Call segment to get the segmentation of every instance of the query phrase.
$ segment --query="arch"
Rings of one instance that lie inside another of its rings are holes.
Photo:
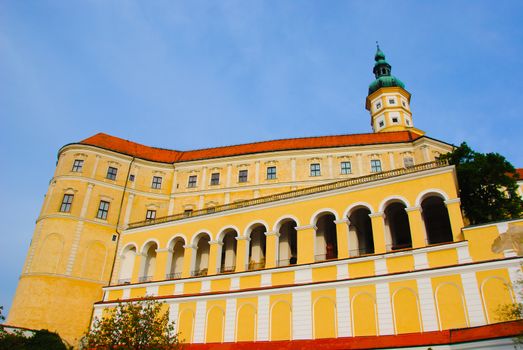
[[[337,234],[337,230],[335,222],[336,218],[336,215],[330,212],[323,211],[316,216],[315,227],[316,227],[315,244],[315,261],[320,261],[334,259],[338,258]]]
[[[331,297],[322,296],[315,299],[312,306],[313,312],[313,339],[328,338],[337,338],[337,319],[336,302]]]
[[[97,280],[103,280],[103,276],[105,271],[105,267],[107,259],[107,247],[102,241],[98,240],[93,240],[88,243],[83,260],[81,272],[81,277]]]
[[[338,220],[339,218],[337,211],[333,210],[335,209],[327,208],[323,208],[314,212],[311,217],[310,221],[310,225],[316,225],[316,223],[318,220],[319,216],[320,216],[323,214],[328,213],[332,214],[335,218],[335,220]]]
[[[405,197],[397,195],[392,195],[394,196],[389,196],[382,200],[382,201],[379,206],[379,212],[383,212],[385,209],[385,207],[391,203],[398,202],[402,202],[407,208],[411,206],[409,202]]]
[[[210,307],[207,311],[206,323],[205,330],[205,343],[219,343],[223,342],[224,332],[225,315],[225,311],[220,307],[215,305]]]
[[[159,246],[157,240],[150,240],[144,244],[142,249],[139,282],[146,282],[151,281],[155,273],[157,252]]]
[[[256,223],[249,226],[246,237],[250,238],[248,246],[248,260],[247,269],[252,270],[261,269],[265,267],[266,250],[266,238],[267,226],[261,223]]]
[[[297,263],[298,254],[297,243],[297,232],[296,227],[298,226],[297,222],[293,219],[288,217],[281,220],[278,225],[278,232],[279,232],[277,257],[278,261],[278,266],[284,266],[293,265]]]
[[[450,282],[443,282],[438,285],[435,291],[435,298],[440,330],[469,327],[468,317],[465,306],[466,305],[463,294],[460,287],[454,283]]]
[[[483,280],[480,287],[483,307],[487,319],[487,323],[495,323],[500,321],[498,310],[499,306],[514,303],[514,296],[512,292],[512,289],[507,287],[509,284],[506,279],[498,276],[489,276]]]
[[[188,308],[184,308],[178,315],[178,331],[180,334],[179,338],[181,342],[186,343],[192,343],[193,337],[194,324],[195,318],[193,310]]]
[[[157,248],[160,247],[159,241],[156,239],[148,239],[147,241],[143,243],[140,250],[141,254],[145,254],[147,249],[150,247],[151,243],[155,243]]]
[[[219,242],[223,242],[223,236],[228,232],[231,230],[235,231],[239,237],[239,235],[240,230],[235,226],[233,225],[228,225],[224,227],[223,227],[220,229],[216,239]]]
[[[208,239],[211,240],[212,240],[212,235],[210,231],[206,230],[199,230],[198,233],[193,235],[191,241],[191,245],[195,246],[200,238],[205,235],[207,235]]]
[[[299,221],[294,215],[291,215],[287,214],[282,216],[280,216],[276,221],[275,219],[275,223],[273,226],[273,230],[274,232],[278,232],[281,227],[281,225],[290,220],[293,220],[296,224],[296,226],[300,226]]]
[[[134,242],[130,242],[128,243],[122,248],[121,252],[123,252],[120,254],[123,254],[124,251],[130,249],[130,248],[134,248],[134,251],[137,252],[138,250],[138,245]]]
[[[249,237],[249,235],[252,230],[255,226],[257,226],[261,225],[265,227],[267,232],[269,226],[266,221],[262,220],[255,220],[244,226],[246,227],[243,234],[244,237]]]
[[[250,303],[245,303],[240,306],[237,311],[236,324],[236,335],[235,337],[237,342],[240,341],[256,341],[257,327],[257,311],[256,306]]]
[[[386,240],[389,250],[403,249],[412,247],[412,239],[408,215],[406,211],[406,207],[404,202],[397,200],[390,200],[384,210],[384,221]]]
[[[38,263],[35,267],[35,271],[41,272],[56,273],[61,262],[64,248],[64,238],[62,234],[56,233],[50,233],[44,238],[41,249],[40,248]]]
[[[269,338],[271,341],[278,340],[292,340],[292,309],[291,305],[287,301],[279,300],[272,304],[270,311],[270,333]]]
[[[222,245],[218,245],[218,251],[217,258],[219,259],[218,264],[218,273],[230,272],[234,272],[236,269],[237,243],[237,239],[236,239],[239,235],[238,231],[231,226],[220,233],[219,237],[221,236]]]
[[[365,202],[359,201],[361,202],[356,202],[352,204],[344,211],[343,218],[348,218],[351,214],[351,212],[357,209],[362,208],[366,208],[371,212],[369,213],[374,213],[374,210],[372,205],[367,202]]]
[[[169,239],[167,244],[166,248],[169,249],[172,247],[172,243],[174,240],[181,239],[185,242],[189,242],[188,241],[185,235],[181,233],[177,233]]]
[[[118,284],[126,284],[130,283],[133,273],[137,251],[137,244],[131,243],[125,246],[120,256],[120,266],[119,279]]]
[[[352,207],[352,208],[348,213],[348,226],[349,230],[348,234],[349,244],[349,256],[357,256],[374,253],[374,241],[372,225],[370,217],[371,211],[368,207],[361,205]]]
[[[449,197],[446,192],[442,190],[434,188],[431,188],[420,192],[416,198],[415,202],[415,206],[421,206],[422,201],[427,197],[430,196],[437,196],[441,198],[445,201],[446,201],[450,198]]]
[[[185,253],[185,249],[184,247],[186,243],[184,236],[180,235],[172,238],[169,242],[168,249],[170,253],[168,257],[168,272],[166,276],[167,279],[175,279],[180,278],[183,271],[183,264]]]
[[[431,193],[424,197],[421,203],[422,215],[427,235],[428,244],[431,244],[447,242],[452,242],[453,238],[451,224],[449,214],[443,198],[438,195]]]
[[[423,331],[418,297],[416,292],[410,288],[403,287],[394,291],[392,295],[392,306],[394,322],[395,334],[408,333],[417,333]]]
[[[196,235],[197,239],[194,245],[196,249],[196,254],[193,254],[194,260],[193,265],[192,263],[193,269],[191,275],[194,276],[204,276],[208,274],[208,270],[210,249],[210,244],[209,244],[211,237],[207,232],[201,232]]]
[[[359,292],[352,297],[351,302],[351,309],[353,336],[361,336],[376,335],[378,334],[377,313],[376,302],[374,297],[370,294],[366,292]]]

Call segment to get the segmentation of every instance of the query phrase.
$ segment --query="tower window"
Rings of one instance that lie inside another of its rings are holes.
[[[393,117],[392,120],[393,123],[398,123],[398,118],[397,117]]]
[[[106,201],[102,200],[101,199],[99,206],[96,217],[99,219],[106,220],[107,218],[109,207],[110,203]]]
[[[108,167],[106,178],[112,180],[116,180],[117,173],[118,169],[114,167]]]
[[[187,187],[191,188],[195,188],[197,184],[197,175],[190,175],[188,179],[188,185]]]
[[[380,109],[382,107],[381,102],[377,102],[379,103],[376,103],[376,109]]]
[[[156,189],[161,189],[162,181],[162,177],[157,176],[153,176],[151,187],[151,188]]]
[[[379,125],[380,128],[384,127],[384,121],[379,121],[378,125]]]
[[[410,125],[410,121],[407,117],[406,119],[406,123],[409,127]]]
[[[220,174],[218,173],[213,173],[212,172],[211,177],[210,185],[217,185],[219,184],[219,180]]]
[[[272,167],[267,167],[267,179],[276,179],[276,167],[274,166],[270,166]]]
[[[320,165],[319,163],[312,163],[314,164],[310,164],[310,176],[321,176],[321,172]]]
[[[341,162],[341,174],[351,174],[352,171],[351,166],[351,162],[347,161],[345,162]]]
[[[73,194],[64,194],[64,195],[60,208],[60,212],[66,212],[66,213],[70,212],[72,203],[74,196]]]
[[[407,102],[403,101],[402,102],[403,107],[406,107],[406,103]]]
[[[395,99],[392,98],[388,100],[389,104],[392,104],[390,105],[395,104]]]
[[[84,161],[82,160],[77,160],[79,159],[75,160],[74,161],[72,169],[73,172],[82,172],[83,165]]]
[[[382,170],[381,165],[381,161],[379,160],[371,160],[371,172],[381,172]]]
[[[238,182],[241,183],[247,182],[248,174],[248,170],[240,170],[238,174]]]
[[[147,210],[146,213],[146,220],[152,220],[156,218],[156,210]]]

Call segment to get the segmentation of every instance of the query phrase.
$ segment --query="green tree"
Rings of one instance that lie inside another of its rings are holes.
[[[451,152],[440,157],[456,166],[462,208],[465,215],[471,224],[478,224],[487,222],[521,217],[523,213],[523,201],[517,194],[517,182],[518,175],[511,163],[498,153],[489,153],[485,154],[473,151],[466,143],[462,144]]]
[[[151,299],[146,299],[142,301],[125,303],[119,302],[116,307],[109,309],[106,315],[102,319],[95,318],[92,328],[86,335],[84,340],[88,348],[113,349],[176,349],[180,348],[178,339],[178,335],[174,333],[174,322],[169,322],[168,311],[162,312],[162,303]]]

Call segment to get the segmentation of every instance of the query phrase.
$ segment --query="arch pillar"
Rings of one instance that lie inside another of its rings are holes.
[[[183,265],[182,274],[182,278],[192,277],[191,276],[191,269],[194,265],[194,264],[196,257],[196,252],[197,246],[192,244],[188,244],[183,246],[185,250],[184,254]]]
[[[387,243],[385,237],[384,213],[385,212],[378,212],[369,214],[371,221],[373,236],[375,254],[381,254],[386,252],[386,247]]]
[[[314,225],[307,225],[305,226],[299,226],[295,227],[297,234],[297,243],[298,259],[297,263],[302,264],[313,263],[315,260],[315,238],[317,227]]]
[[[349,226],[348,228],[349,218],[344,218],[337,220],[333,220],[336,225],[337,240],[338,250],[338,259],[348,258],[350,254],[349,253]]]
[[[406,213],[407,212],[411,234],[412,248],[418,248],[426,246],[428,244],[423,219],[421,214],[422,210],[420,206],[414,206],[416,207],[405,208]]]
[[[454,242],[463,240],[463,235],[461,231],[464,226],[462,214],[460,204],[460,198],[454,198],[456,199],[451,199],[444,201],[447,208],[452,230],[453,240]]]
[[[142,268],[144,261],[145,256],[144,254],[140,252],[136,252],[134,263],[131,280],[131,283],[137,283],[142,273]]]
[[[247,262],[248,254],[248,248],[249,248],[248,244],[251,238],[243,236],[239,236],[234,238],[237,240],[236,265],[236,272],[245,271]]]
[[[209,243],[210,248],[209,255],[209,259],[208,268],[209,274],[212,274],[219,273],[218,269],[219,265],[219,260],[221,257],[221,250],[223,246],[223,242],[216,240],[210,240]]]
[[[265,233],[266,237],[266,243],[265,264],[265,268],[272,268],[276,266],[278,254],[278,249],[280,233],[276,231],[270,231]]]
[[[153,276],[153,280],[157,281],[161,280],[165,280],[166,278],[168,266],[168,262],[169,254],[172,254],[172,250],[167,248],[163,248],[165,249],[156,249],[156,257],[155,270]]]

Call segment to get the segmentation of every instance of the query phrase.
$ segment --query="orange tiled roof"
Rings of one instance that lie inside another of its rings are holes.
[[[147,146],[102,133],[97,134],[81,141],[80,143],[99,147],[143,159],[159,162],[169,163],[190,161],[258,153],[289,150],[323,148],[349,146],[395,143],[409,142],[419,139],[421,135],[408,131],[341,135],[285,139],[259,142],[237,145],[186,151],[170,150]]]
[[[518,168],[517,167],[516,172],[519,176],[519,179],[517,180],[523,180],[523,168]]]

